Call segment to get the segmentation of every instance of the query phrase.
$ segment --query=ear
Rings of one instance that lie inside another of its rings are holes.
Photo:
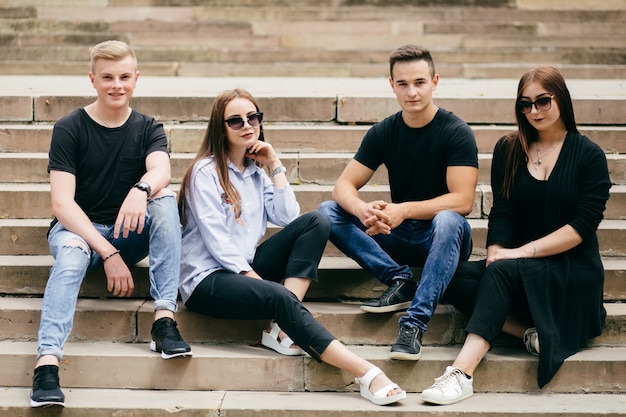
[[[390,76],[388,79],[391,87],[393,90],[394,86],[394,81],[392,77]]]
[[[439,80],[439,74],[435,74],[433,78],[433,86],[432,91],[435,91],[437,89]]]
[[[95,88],[94,84],[93,86],[95,80],[95,76],[91,70],[88,74],[90,81],[91,82],[93,87]]]

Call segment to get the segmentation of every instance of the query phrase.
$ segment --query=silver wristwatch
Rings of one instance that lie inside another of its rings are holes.
[[[136,188],[147,193],[147,199],[149,199],[152,193],[150,185],[148,183],[141,181],[133,185],[133,188]]]
[[[280,173],[286,173],[287,171],[285,166],[281,165],[272,170],[269,174],[269,177],[272,178],[276,175]]]

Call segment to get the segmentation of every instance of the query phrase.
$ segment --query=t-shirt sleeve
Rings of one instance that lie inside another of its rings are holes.
[[[460,121],[454,125],[450,137],[450,144],[448,158],[447,157],[448,166],[469,166],[478,168],[478,153],[475,136],[471,128],[465,123]]]
[[[77,116],[74,114],[60,120],[54,125],[52,132],[47,171],[61,171],[70,173],[76,176],[77,170],[77,162],[78,144],[77,140],[80,134],[78,124],[73,122]]]
[[[154,118],[150,118],[148,122],[149,124],[146,130],[147,134],[148,141],[148,145],[146,151],[146,156],[153,152],[157,151],[161,151],[165,152],[169,154],[169,150],[167,137],[162,123],[158,122]]]
[[[376,124],[369,129],[365,135],[354,157],[354,159],[374,171],[383,163],[385,150],[384,145],[385,138],[384,135],[385,129],[384,125],[388,122],[386,120]]]

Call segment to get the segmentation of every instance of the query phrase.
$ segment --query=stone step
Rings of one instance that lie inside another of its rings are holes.
[[[274,21],[280,22],[303,21],[361,21],[365,20],[382,21],[405,21],[416,12],[418,21],[439,23],[444,22],[478,22],[497,24],[503,21],[512,20],[528,25],[540,23],[550,22],[555,25],[582,24],[593,22],[620,23],[626,20],[626,6],[614,0],[593,0],[593,7],[586,1],[574,3],[561,0],[552,0],[514,4],[507,0],[492,1],[487,7],[472,0],[443,1],[434,6],[416,5],[414,1],[398,0],[383,6],[377,4],[337,2],[330,0],[298,0],[297,7],[286,7],[282,0],[267,1],[260,4],[253,4],[246,1],[234,0],[226,4],[194,4],[171,0],[162,0],[157,7],[154,0],[126,0],[123,6],[98,2],[86,2],[79,0],[71,0],[52,2],[48,0],[28,0],[28,4],[15,0],[6,2],[1,8],[0,17],[8,19],[38,19],[44,21],[57,21],[62,20],[86,22],[106,22],[110,24],[126,25],[130,22],[141,22],[157,24],[205,22],[217,23],[247,21],[251,22]],[[469,28],[457,27],[456,31],[469,31]],[[119,28],[128,30],[128,25]],[[602,26],[596,30],[602,32]]]
[[[151,341],[150,331],[153,319],[153,301],[145,299],[97,299],[79,298],[74,319],[74,326],[69,340],[73,342],[104,341],[123,343],[147,343]],[[305,301],[305,305],[317,320],[345,343],[352,345],[365,345],[369,346],[390,345],[396,340],[398,319],[406,313],[370,314],[360,311],[360,301]],[[230,343],[254,345],[260,341],[261,333],[268,325],[268,320],[231,320],[211,318],[189,311],[181,303],[177,317],[178,327],[185,340],[191,343],[204,343],[219,344]],[[42,298],[7,297],[0,297],[0,309],[3,319],[0,323],[2,338],[7,340],[36,341],[42,302]],[[429,329],[424,335],[423,343],[427,346],[448,346],[461,344],[464,339],[465,316],[449,305],[439,305],[429,324]],[[607,318],[603,333],[591,341],[589,347],[626,347],[626,336],[622,331],[626,323],[626,304],[606,302]],[[496,345],[525,349],[520,341],[503,335]],[[378,284],[378,290],[382,291],[383,285]]]
[[[526,67],[548,62],[563,67],[566,77],[623,79],[626,68],[619,43],[623,40],[626,12],[620,2],[610,0],[594,1],[593,5],[556,1],[555,6],[501,3],[490,3],[488,7],[477,7],[474,1],[455,1],[444,8],[411,4],[379,5],[308,1],[298,2],[298,7],[286,7],[278,2],[263,5],[234,1],[226,5],[182,4],[164,1],[155,6],[154,1],[121,5],[98,2],[73,2],[60,4],[31,0],[25,6],[17,0],[0,8],[0,54],[8,59],[0,61],[0,74],[83,74],[87,70],[86,57],[90,46],[104,39],[119,38],[136,47],[144,74],[175,76],[246,76],[252,63],[257,74],[271,76],[323,76],[356,77],[386,76],[388,52],[410,38],[418,39],[433,50],[441,74],[445,76],[468,77],[516,77]]]
[[[378,298],[386,288],[371,275],[365,271],[352,260],[342,255],[329,243],[326,251],[331,252],[336,256],[323,256],[319,268],[319,284],[311,286],[307,294],[307,300],[362,300],[370,298]],[[53,260],[47,253],[39,255],[0,255],[0,294],[22,297],[42,297]],[[605,257],[603,263],[605,270],[604,301],[626,301],[626,262],[623,258]],[[111,298],[111,294],[107,292],[104,283],[106,279],[101,269],[90,273],[83,283],[80,294],[81,297],[102,299]],[[131,269],[135,282],[134,298],[150,299],[147,269],[148,262],[144,259]],[[36,237],[36,244],[45,245],[45,239],[43,234]],[[420,272],[419,268],[414,268],[415,276],[419,276]],[[475,255],[474,260],[485,256]]]
[[[51,213],[50,205],[49,184],[39,183],[41,184],[31,183],[20,184],[10,183],[0,183],[0,219],[50,219]],[[328,185],[303,184],[293,186],[297,198],[302,212],[316,210],[321,202],[332,198],[332,186]],[[366,199],[389,199],[389,187],[383,185],[377,186],[369,185],[362,188],[361,192]],[[481,216],[482,198],[481,190],[477,187],[474,212],[468,217],[478,218]],[[176,192],[179,188],[179,184],[173,184],[170,188]]]
[[[197,5],[193,8],[175,4],[170,7],[140,7],[129,5],[122,7],[95,4],[69,8],[65,5],[58,7],[42,4],[49,7],[0,9],[0,31],[9,34],[19,33],[27,45],[29,37],[44,33],[54,35],[107,33],[124,35],[141,44],[143,34],[180,34],[197,32],[226,36],[275,36],[298,35],[305,33],[344,34],[358,33],[383,35],[420,33],[426,35],[434,34],[495,35],[534,35],[542,38],[566,35],[572,37],[581,36],[596,37],[623,33],[624,11],[570,10],[566,19],[562,12],[545,10],[525,10],[497,7],[446,7],[445,13],[439,8],[408,5],[401,8],[392,6],[378,7],[338,4],[323,6],[319,4],[288,8],[267,4],[254,6],[235,1],[225,7],[204,7]],[[77,36],[62,41],[72,44],[86,43]],[[189,38],[189,43],[198,45],[198,39]],[[53,44],[50,40],[41,39],[38,43]]]
[[[0,183],[0,219],[47,219],[51,218],[50,197],[50,187],[48,183]],[[311,183],[292,185],[302,212],[316,210],[321,202],[332,199],[332,193],[333,185],[319,185]],[[607,203],[607,209],[604,214],[606,220],[619,220],[624,218],[623,208],[623,201],[626,196],[626,185],[614,185],[611,189],[611,196]],[[492,202],[491,187],[487,185],[477,185],[473,210],[467,217],[473,219],[485,218],[489,213]],[[361,187],[360,194],[364,200],[372,201],[378,199],[389,200],[389,186],[382,184],[372,184]],[[174,191],[179,191],[179,184],[174,184],[169,187]],[[291,177],[291,181],[297,181],[295,177]]]
[[[82,75],[81,68],[88,67],[88,50],[95,43],[113,38],[118,38],[131,44],[136,50],[140,63],[140,69],[145,64],[153,66],[158,63],[177,64],[176,72],[170,75],[195,76],[214,76],[214,74],[199,74],[198,69],[210,67],[209,63],[222,64],[259,64],[270,70],[267,74],[255,68],[255,76],[277,76],[267,64],[274,63],[298,65],[309,64],[340,65],[345,68],[358,67],[373,64],[387,76],[389,67],[385,68],[390,52],[407,41],[407,35],[392,35],[372,37],[365,34],[344,35],[338,40],[345,41],[344,45],[332,43],[331,47],[315,40],[313,33],[306,37],[290,36],[277,38],[251,37],[244,41],[219,37],[208,43],[212,37],[202,33],[189,35],[196,43],[187,45],[157,44],[136,46],[126,34],[102,33],[96,35],[66,37],[72,42],[50,43],[43,45],[15,45],[0,42],[0,51],[8,58],[5,62],[58,63],[67,62],[76,65],[70,75]],[[516,37],[510,37],[508,42],[501,41],[490,48],[490,38],[501,35],[496,34],[468,39],[462,34],[436,35],[419,35],[423,45],[429,47],[437,64],[445,67],[463,64],[515,64],[526,68],[548,62],[566,67],[595,65],[608,70],[615,65],[617,70],[623,70],[624,60],[618,45],[613,49],[610,45],[616,39],[609,36],[597,38],[579,37],[541,39],[548,46],[529,49],[524,47],[524,43]],[[21,75],[30,73],[17,71],[6,75]],[[44,75],[58,73],[44,72],[41,67],[37,73]],[[536,40],[536,36],[526,36],[525,41]],[[240,73],[228,75],[250,75],[239,68]],[[249,49],[247,45],[256,46],[259,50]],[[329,42],[330,36],[320,36]],[[220,48],[220,43],[225,44],[226,48]],[[296,72],[295,76],[305,76]],[[7,35],[12,39],[16,35]],[[579,75],[574,78],[586,78]],[[78,39],[82,44],[75,44]],[[551,43],[557,44],[552,49]],[[468,46],[463,45],[467,40]]]
[[[354,152],[333,153],[329,152],[278,152],[279,157],[287,169],[287,175],[291,183],[298,184],[334,185],[347,164],[354,156]],[[0,183],[49,183],[49,175],[47,171],[48,153],[18,153],[0,152],[0,163],[4,168],[0,173]],[[610,177],[613,184],[626,185],[626,154],[616,154],[608,153],[607,158]],[[196,155],[192,153],[171,153],[172,183],[177,185],[181,181],[186,170]],[[478,154],[479,166],[478,183],[489,185],[490,181],[492,154]],[[374,185],[388,185],[387,169],[382,165],[368,183]]]
[[[245,87],[256,96],[268,122],[333,122],[349,124],[372,124],[399,110],[399,106],[386,78],[294,78],[141,77],[133,101],[134,107],[163,121],[190,122],[207,122],[213,98],[226,88]],[[0,107],[7,110],[0,115],[0,122],[38,123],[55,121],[79,107],[94,101],[93,90],[87,77],[63,76],[0,76]],[[453,78],[442,79],[435,94],[435,102],[440,106],[455,113],[471,124],[514,124],[514,103],[517,81],[512,79],[474,80]],[[577,122],[583,125],[623,125],[623,116],[620,111],[626,100],[626,92],[620,80],[586,80],[574,79],[567,82],[573,98]]]
[[[79,298],[77,306],[70,342],[99,341],[109,341],[123,343],[148,343],[151,339],[150,333],[153,317],[152,301],[141,299],[110,299],[104,300]],[[360,311],[359,303],[343,302],[311,302],[304,303],[318,321],[348,344],[363,345],[389,345],[393,343],[397,334],[397,321],[401,314],[367,314]],[[218,344],[231,343],[255,345],[259,343],[263,329],[267,328],[268,320],[238,320],[235,327],[232,320],[216,319],[190,312],[181,303],[177,318],[178,326],[183,337],[190,343],[209,343]],[[2,297],[1,302],[4,320],[1,325],[3,338],[9,340],[36,341],[42,298]],[[438,346],[462,343],[464,317],[451,307],[441,305],[437,310],[429,326],[430,331],[425,334],[424,344]],[[619,333],[609,325],[605,337],[599,336],[600,343],[615,346],[626,345],[626,339],[620,340]],[[610,316],[615,325],[623,324],[625,310],[618,304],[607,303],[608,308],[616,312]]]
[[[526,62],[486,63],[447,63],[440,73],[442,76],[468,78],[481,78],[485,79],[506,78],[514,78],[518,77],[522,74],[530,67],[534,65],[542,65],[544,61],[538,61],[534,64]],[[614,64],[601,65],[580,63],[578,64],[555,64],[566,80],[573,79],[626,79],[626,65]],[[362,75],[370,77],[378,74],[373,72]]]
[[[0,255],[37,255],[48,254],[45,241],[45,236],[49,223],[49,215],[36,218],[29,209],[28,201],[33,202],[34,197],[23,198],[22,204],[12,205],[10,210],[1,210],[2,216],[0,220],[0,233],[1,241],[5,243],[0,251]],[[626,244],[622,235],[626,226],[626,221],[619,219],[605,219],[599,224],[598,234],[601,250],[604,256],[626,256]],[[486,235],[487,219],[468,216],[469,222],[473,229],[474,252],[480,253],[485,250],[484,245]],[[327,187],[296,186],[300,188],[318,189],[315,201],[304,204],[301,201],[315,193],[309,193],[303,196],[297,189],[295,195],[299,198],[302,212],[316,210],[320,202],[330,198],[331,188]],[[2,201],[20,199],[20,190],[24,193],[25,188],[13,187],[16,191],[12,193],[4,193]],[[387,198],[387,194],[372,191],[373,187],[367,186],[365,192],[367,199]],[[327,248],[327,254],[338,256],[336,249],[329,244]],[[25,218],[14,218],[16,213],[22,213],[27,210]],[[277,228],[270,226],[267,233],[268,237],[275,232]],[[42,198],[43,192],[37,192],[37,196]],[[45,200],[50,200],[47,194]]]
[[[79,17],[83,19],[97,20],[105,18],[112,21],[124,21],[129,19],[129,10],[136,8],[134,15],[158,21],[167,21],[180,18],[173,13],[177,10],[184,16],[220,21],[241,20],[244,10],[250,14],[249,19],[277,18],[282,19],[289,17],[296,19],[299,15],[308,18],[315,17],[361,19],[363,15],[397,18],[401,11],[420,11],[424,13],[424,18],[464,18],[476,20],[482,16],[485,21],[492,20],[498,21],[512,16],[519,20],[531,20],[539,14],[547,21],[580,21],[587,16],[591,20],[606,18],[607,22],[622,19],[626,6],[614,0],[596,0],[592,2],[582,1],[574,3],[562,0],[527,1],[514,3],[509,0],[492,0],[486,6],[473,0],[443,0],[435,6],[417,5],[412,0],[397,0],[388,5],[360,2],[339,2],[331,0],[298,0],[297,7],[285,7],[284,0],[269,0],[259,4],[238,0],[228,1],[228,7],[214,7],[225,6],[222,1],[209,4],[196,4],[197,2],[174,0],[126,0],[121,7],[118,2],[111,2],[108,6],[98,1],[69,0],[52,2],[48,0],[28,0],[27,5],[18,0],[4,2],[11,7],[12,14],[30,16],[37,14],[41,19]],[[94,9],[102,13],[94,14]]]
[[[226,77],[239,76],[244,77],[249,75],[249,65],[253,65],[258,76],[275,77],[384,77],[388,75],[388,63],[354,62],[306,62],[298,61],[298,57],[292,59],[296,62],[283,61],[279,62],[244,62],[246,53],[242,52],[239,60],[235,62],[226,61],[222,62],[151,61],[141,60],[141,74],[145,76],[190,77]],[[548,57],[548,52],[538,56],[529,57],[532,61],[507,63],[495,62],[466,62],[440,63],[438,58],[437,71],[442,77],[451,77],[475,79],[488,78],[515,78],[531,67],[554,61],[555,57]],[[88,69],[83,58],[72,60],[53,61],[49,60],[39,61],[34,58],[20,60],[0,60],[0,75],[8,76],[17,74],[44,75],[52,74],[61,75],[83,75]],[[554,64],[566,79],[626,79],[626,65],[616,64],[596,64],[581,63],[577,64]],[[509,57],[493,55],[493,60],[502,60]]]
[[[407,399],[395,405],[386,407],[376,406],[362,399],[358,393],[306,392],[286,392],[222,391],[195,391],[173,390],[167,391],[147,390],[73,388],[65,391],[66,403],[63,415],[69,417],[100,417],[133,416],[156,417],[175,412],[181,417],[204,417],[208,415],[236,417],[267,416],[298,417],[314,417],[379,416],[408,417],[412,416],[437,417],[455,416],[476,417],[487,415],[491,417],[508,417],[512,415],[523,417],[537,415],[538,409],[543,416],[576,417],[580,416],[601,417],[609,415],[621,415],[626,405],[626,396],[610,394],[552,394],[546,395],[503,393],[488,394],[478,393],[459,404],[437,407],[422,403],[418,393],[408,394]],[[0,402],[4,405],[0,410],[0,417],[12,417],[32,414],[28,402],[30,388],[5,388],[0,393]]]
[[[357,387],[352,376],[325,364],[319,364],[307,355],[302,357],[286,357],[262,347],[233,344],[212,345],[206,344],[192,344],[193,357],[166,361],[150,350],[147,343],[84,342],[66,344],[64,360],[60,368],[61,385],[68,390],[75,388],[198,390],[233,390],[275,392],[318,392],[322,391],[353,392]],[[474,382],[474,391],[478,393],[525,393],[620,394],[626,381],[626,347],[595,347],[584,350],[568,358],[550,383],[540,391],[536,382],[537,358],[530,355],[521,347],[494,347],[487,355],[477,370]],[[388,359],[389,346],[362,346],[348,345],[351,350],[382,368],[396,382],[410,393],[420,392],[431,384],[453,360],[459,350],[458,346],[450,347],[424,347],[421,359],[417,362],[397,361]],[[34,342],[1,341],[0,378],[8,387],[27,387],[31,385],[33,360],[36,348]]]
[[[266,140],[272,143],[276,150],[284,152],[348,152],[354,155],[365,133],[370,129],[372,125],[348,125],[331,122],[323,123],[299,122],[292,123],[276,122],[266,122],[263,127]],[[0,152],[27,153],[48,152],[53,123],[24,124],[0,123]],[[166,122],[163,127],[168,135],[171,153],[196,153],[206,129],[206,123],[193,122],[180,124]],[[626,125],[601,126],[581,125],[579,129],[581,133],[589,137],[609,154],[626,154]],[[470,125],[475,135],[479,153],[490,154],[499,138],[516,129],[513,125],[476,125]]]
[[[224,50],[266,49],[282,56],[282,61],[295,63],[299,48],[315,51],[344,51],[349,62],[358,59],[357,52],[384,51],[388,53],[405,42],[408,37],[419,36],[422,45],[433,45],[432,50],[437,58],[439,50],[454,50],[466,54],[491,52],[494,56],[518,51],[528,51],[528,42],[535,41],[535,51],[561,56],[561,60],[556,62],[571,63],[563,58],[564,54],[575,52],[588,56],[596,56],[600,51],[605,57],[595,62],[601,64],[613,64],[621,58],[619,50],[625,46],[626,40],[623,23],[602,23],[605,32],[585,33],[593,30],[599,23],[592,23],[587,26],[574,23],[570,29],[561,25],[538,27],[515,25],[493,25],[467,24],[469,30],[474,26],[479,26],[490,32],[466,32],[451,30],[451,26],[462,27],[459,22],[446,22],[438,26],[424,26],[411,21],[399,22],[370,21],[304,22],[285,22],[267,21],[250,24],[246,22],[216,25],[188,26],[188,30],[181,31],[151,26],[149,31],[94,30],[91,25],[80,31],[69,28],[60,34],[45,28],[39,32],[37,27],[16,33],[13,27],[8,29],[0,27],[0,35],[4,35],[3,48],[8,52],[19,50],[22,56],[34,56],[34,52],[50,47],[61,48],[87,48],[96,43],[113,38],[124,40],[136,47],[140,60],[157,61],[163,50],[173,50],[169,60],[199,62]],[[488,62],[481,56],[481,60],[477,61],[475,56],[470,62]],[[62,53],[55,60],[61,60],[66,57]],[[200,52],[199,56],[189,56],[195,52]],[[501,59],[490,62],[508,62]]]

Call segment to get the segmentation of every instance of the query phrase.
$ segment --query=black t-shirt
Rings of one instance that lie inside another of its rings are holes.
[[[145,160],[148,154],[155,151],[162,151],[168,153],[167,140],[162,124],[154,119],[133,110],[129,118],[122,126],[115,128],[108,128],[100,125],[88,116],[85,110],[81,108],[74,111],[58,121],[54,126],[49,154],[48,172],[55,170],[71,173],[76,177],[75,200],[92,222],[104,224],[113,224],[121,204],[132,187],[146,172]]]
[[[401,111],[374,125],[366,134],[356,154],[353,158],[374,171],[383,163],[388,171],[392,202],[421,201],[431,199],[448,193],[446,178],[446,169],[450,166],[467,166],[478,167],[477,148],[474,133],[467,124],[452,113],[440,108],[431,122],[422,128],[410,128],[404,123]]]

